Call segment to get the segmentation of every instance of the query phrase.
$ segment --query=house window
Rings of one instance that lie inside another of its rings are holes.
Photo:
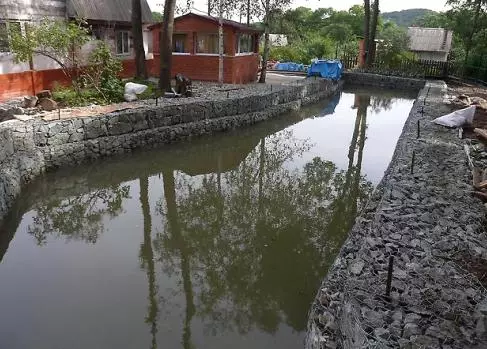
[[[10,43],[11,35],[14,34],[21,34],[21,23],[19,22],[0,22],[0,52],[9,52],[10,50]]]
[[[217,34],[202,34],[198,33],[197,38],[196,53],[201,54],[218,54],[219,52],[219,35]]]
[[[118,31],[116,35],[116,53],[120,55],[125,55],[130,53],[129,42],[129,32],[127,31]]]
[[[185,34],[174,34],[173,39],[173,52],[180,53],[185,53],[185,44],[187,35]]]
[[[236,52],[237,54],[244,53],[252,53],[254,50],[254,38],[252,35],[248,34],[240,34],[238,37]]]

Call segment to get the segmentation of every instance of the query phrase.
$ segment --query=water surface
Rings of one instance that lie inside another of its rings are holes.
[[[247,128],[119,158],[114,158],[48,174],[27,187],[0,231],[0,348],[16,349],[199,348],[302,348],[309,307],[328,268],[332,263],[357,215],[389,163],[396,143],[413,102],[411,95],[390,95],[383,91],[350,91],[308,108]]]

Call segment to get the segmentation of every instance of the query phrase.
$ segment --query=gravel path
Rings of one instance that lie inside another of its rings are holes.
[[[324,281],[310,312],[309,332],[307,348],[434,348],[440,349],[467,348],[487,348],[487,295],[484,274],[487,270],[487,235],[485,229],[485,209],[481,202],[471,196],[471,177],[464,150],[464,141],[458,138],[458,132],[432,124],[430,120],[451,111],[442,101],[447,87],[441,83],[428,83],[415,103],[400,138],[391,164],[383,180],[354,227],[338,258]],[[392,269],[390,295],[386,295],[388,271],[392,259]],[[418,120],[420,127],[418,138]]]
[[[227,84],[221,85],[216,83],[206,82],[193,82],[193,86],[194,96],[187,98],[158,98],[157,105],[161,106],[170,105],[178,105],[213,100],[221,100],[230,98],[251,96],[256,95],[261,95],[266,91],[272,90],[275,91],[283,88],[282,85],[293,85],[304,79],[303,77],[287,76],[276,76],[270,73],[268,79],[268,84],[260,84],[256,83],[243,85],[237,85]],[[156,105],[155,99],[151,99],[127,103],[127,102],[108,105],[104,106],[98,105],[94,105],[82,107],[65,108],[50,112],[43,111],[36,109],[30,110],[24,115],[16,115],[15,117],[20,120],[25,121],[36,118],[41,118],[47,121],[77,117],[84,117],[100,115],[122,110],[142,108],[148,105]],[[22,103],[23,99],[19,99],[19,103]]]

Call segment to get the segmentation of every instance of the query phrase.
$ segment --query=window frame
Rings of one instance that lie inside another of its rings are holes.
[[[116,31],[115,40],[115,51],[117,56],[127,56],[131,55],[130,35],[130,31],[128,30],[118,30]],[[119,52],[119,35],[122,35],[122,48],[121,52]],[[125,48],[124,42],[124,37],[126,34],[127,42],[126,47]],[[124,48],[128,49],[125,52]]]
[[[255,36],[254,34],[246,33],[239,33],[237,36],[237,40],[236,44],[237,44],[235,55],[251,55],[255,54],[254,48],[255,42]],[[241,38],[244,36],[248,37],[248,50],[246,51],[241,51]]]
[[[219,49],[218,45],[219,39],[219,33],[209,32],[197,32],[196,35],[195,46],[195,50],[194,50],[196,55],[207,56],[218,56],[219,54]],[[217,51],[216,53],[204,52],[198,52],[199,46],[200,35],[205,36],[211,36],[216,37],[217,41],[216,42],[216,47]],[[224,50],[223,54],[226,55],[226,51],[225,40],[226,36],[225,33],[223,38],[224,46]]]
[[[186,50],[187,48],[187,42],[188,34],[186,33],[174,33],[173,36],[172,49],[172,53],[176,55],[186,55],[190,53]],[[176,51],[176,36],[183,37],[182,44],[183,42],[183,50],[181,51]]]

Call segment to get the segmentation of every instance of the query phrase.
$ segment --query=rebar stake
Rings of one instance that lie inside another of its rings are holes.
[[[415,159],[415,151],[413,150],[411,162],[410,172],[411,174],[412,175],[414,171]]]
[[[420,136],[420,121],[418,118],[417,123],[417,137],[419,140]]]
[[[391,290],[392,276],[393,272],[393,268],[394,256],[390,256],[389,259],[388,273],[387,277],[386,286],[386,296],[389,300],[390,298]]]

